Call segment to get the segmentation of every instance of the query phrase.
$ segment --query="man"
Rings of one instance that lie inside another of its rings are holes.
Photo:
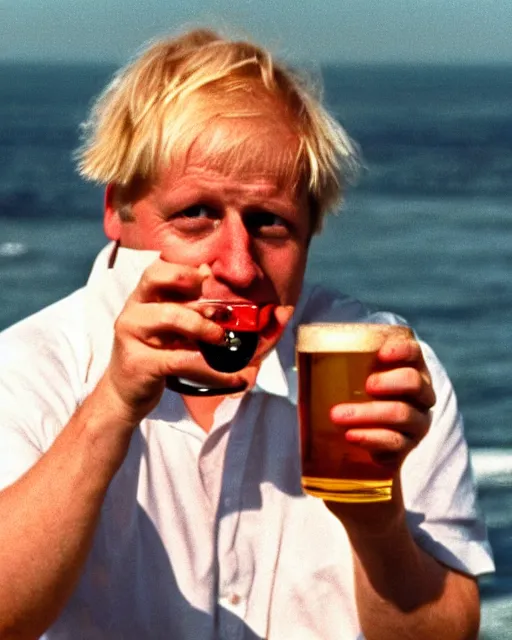
[[[303,82],[252,44],[227,41],[208,31],[194,31],[180,38],[157,43],[118,75],[94,107],[79,162],[84,177],[106,183],[104,226],[111,244],[100,253],[86,288],[4,332],[0,340],[0,520],[0,638],[175,638],[476,639],[479,620],[477,575],[493,569],[484,528],[477,515],[467,450],[451,384],[431,349],[415,342],[387,342],[378,354],[383,370],[366,381],[372,402],[333,407],[332,420],[348,438],[394,472],[393,500],[373,505],[330,504],[301,494],[294,372],[294,335],[299,322],[327,320],[398,322],[390,313],[370,315],[358,301],[302,284],[309,244],[325,213],[335,206],[354,157],[350,142]],[[219,374],[208,367],[196,347],[198,341],[221,343],[223,330],[193,307],[199,297],[276,305],[253,361],[238,374]],[[165,387],[169,377],[193,380],[246,392],[207,397],[180,395]]]

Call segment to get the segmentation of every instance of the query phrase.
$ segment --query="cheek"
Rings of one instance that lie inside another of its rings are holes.
[[[280,252],[276,252],[266,258],[265,271],[267,275],[272,281],[274,287],[282,303],[287,304],[295,304],[301,291],[302,284],[306,265],[307,252],[297,247],[292,250],[288,250]]]
[[[167,233],[163,238],[160,247],[162,254],[166,256],[171,261],[179,264],[183,264],[196,267],[202,264],[212,264],[218,256],[219,252],[216,248],[215,243],[208,239],[203,240],[199,242],[188,242],[175,236],[171,233]]]
[[[172,262],[187,264],[194,264],[194,256],[187,256],[191,249],[185,245],[169,231],[168,225],[159,221],[145,219],[141,218],[132,223],[128,222],[124,222],[121,238],[121,245],[137,249],[146,250],[161,251],[163,255],[167,255],[172,257]]]
[[[120,239],[123,246],[142,250],[160,250],[162,242],[158,229],[143,217],[136,217],[134,222],[127,221],[122,223],[121,235]]]

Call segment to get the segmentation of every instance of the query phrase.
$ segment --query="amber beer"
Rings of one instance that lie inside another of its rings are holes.
[[[396,325],[343,323],[301,325],[298,332],[297,355],[299,382],[299,417],[301,437],[302,471],[302,483],[305,492],[320,498],[341,502],[370,502],[385,501],[391,498],[392,481],[389,469],[374,462],[369,453],[345,441],[340,432],[340,427],[333,424],[329,416],[330,410],[334,405],[346,402],[360,402],[370,399],[365,390],[365,384],[369,374],[375,370],[378,351],[389,335],[405,338],[412,337],[412,332],[408,327]]]

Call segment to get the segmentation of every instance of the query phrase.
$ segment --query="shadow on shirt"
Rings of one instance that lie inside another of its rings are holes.
[[[263,640],[237,616],[218,603],[218,567],[213,565],[199,588],[211,594],[205,607],[210,611],[202,611],[192,605],[183,594],[179,582],[179,575],[173,565],[179,565],[179,559],[171,558],[153,522],[136,500],[143,437],[136,431],[131,451],[136,452],[132,459],[130,484],[124,476],[122,486],[126,495],[121,496],[114,490],[114,499],[107,494],[94,542],[80,581],[57,622],[47,631],[41,640],[167,640],[171,639],[210,640],[235,637],[245,640]],[[118,530],[121,523],[126,528]],[[123,524],[119,518],[126,518]]]

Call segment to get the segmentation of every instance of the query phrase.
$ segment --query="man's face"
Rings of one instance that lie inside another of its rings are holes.
[[[212,169],[198,144],[189,153],[185,167],[166,169],[141,197],[132,204],[131,211],[135,221],[121,222],[116,212],[108,205],[105,216],[105,227],[108,238],[120,241],[121,246],[162,251],[166,260],[192,266],[209,265],[212,274],[203,283],[203,298],[250,301],[259,304],[273,303],[294,306],[299,295],[305,270],[310,234],[310,221],[306,193],[298,193],[292,187],[281,184],[277,177],[265,175],[264,166],[257,172],[239,174]],[[290,134],[277,127],[268,143],[279,149],[282,144],[290,144]]]

